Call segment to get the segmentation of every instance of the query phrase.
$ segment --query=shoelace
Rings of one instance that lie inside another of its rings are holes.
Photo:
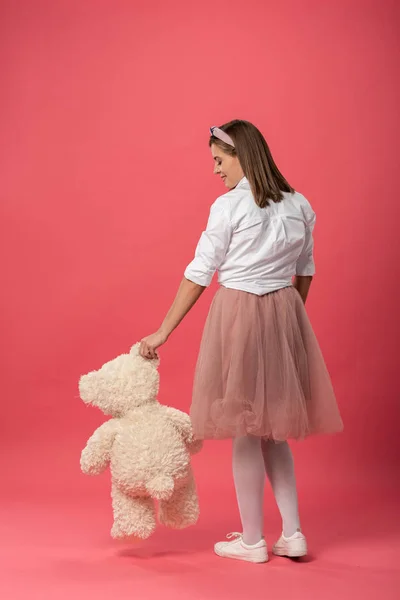
[[[236,541],[237,539],[241,539],[243,536],[243,534],[238,532],[232,532],[228,534],[227,534],[226,538],[229,540]]]

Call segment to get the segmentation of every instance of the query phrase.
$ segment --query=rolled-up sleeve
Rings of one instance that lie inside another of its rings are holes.
[[[202,234],[196,248],[194,260],[187,267],[184,273],[185,278],[201,286],[208,287],[211,283],[214,273],[222,263],[224,259],[231,240],[232,232],[229,210],[226,199],[218,198],[211,207],[208,222],[205,230]]]
[[[316,216],[310,205],[307,205],[305,212],[305,238],[302,250],[296,264],[296,275],[303,276],[313,276],[315,273],[315,264],[313,252],[314,248],[313,232],[316,220]]]

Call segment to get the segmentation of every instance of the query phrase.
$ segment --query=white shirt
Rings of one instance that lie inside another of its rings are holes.
[[[292,285],[292,276],[297,275],[315,275],[315,266],[313,256],[313,238],[312,234],[315,222],[315,214],[308,200],[300,193],[284,193],[284,199],[277,203],[270,201],[269,206],[262,208],[258,207],[252,194],[248,180],[245,176],[234,188],[218,198],[211,207],[206,230],[202,233],[195,252],[195,258],[187,267],[184,274],[186,278],[202,286],[209,287],[214,274],[218,270],[218,281],[222,286],[261,295]]]

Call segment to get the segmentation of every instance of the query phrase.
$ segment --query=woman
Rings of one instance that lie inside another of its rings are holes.
[[[243,534],[228,534],[228,541],[216,544],[215,551],[219,556],[261,563],[268,561],[267,546],[263,536],[263,502],[265,471],[269,478],[283,522],[282,535],[273,548],[274,554],[291,557],[304,556],[307,552],[307,542],[300,525],[293,459],[287,439],[302,439],[311,434],[339,432],[343,426],[326,366],[304,307],[315,270],[313,255],[313,233],[315,214],[306,198],[292,188],[277,168],[264,137],[256,127],[247,121],[236,120],[212,129],[209,144],[214,162],[214,173],[221,177],[228,190],[212,204],[207,227],[199,240],[194,259],[187,268],[173,304],[159,330],[141,341],[141,355],[149,359],[157,357],[156,349],[164,343],[211,282],[214,272],[218,271],[219,288],[212,302],[205,326],[195,374],[191,415],[196,438],[205,439],[233,438],[233,472]]]

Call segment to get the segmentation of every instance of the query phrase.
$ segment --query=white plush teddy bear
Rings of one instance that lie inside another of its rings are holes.
[[[172,528],[182,528],[195,524],[199,514],[198,499],[189,456],[201,450],[201,442],[194,440],[189,416],[179,410],[161,405],[157,400],[159,386],[158,359],[148,360],[139,355],[139,344],[135,344],[129,354],[124,354],[103,365],[101,369],[82,376],[79,382],[80,396],[85,403],[96,406],[112,418],[99,427],[88,441],[81,455],[81,468],[84,473],[93,475],[100,474],[110,465],[112,480],[112,499],[114,519],[111,535],[115,538],[148,538],[154,531],[156,524],[154,499],[159,501],[159,521]]]

